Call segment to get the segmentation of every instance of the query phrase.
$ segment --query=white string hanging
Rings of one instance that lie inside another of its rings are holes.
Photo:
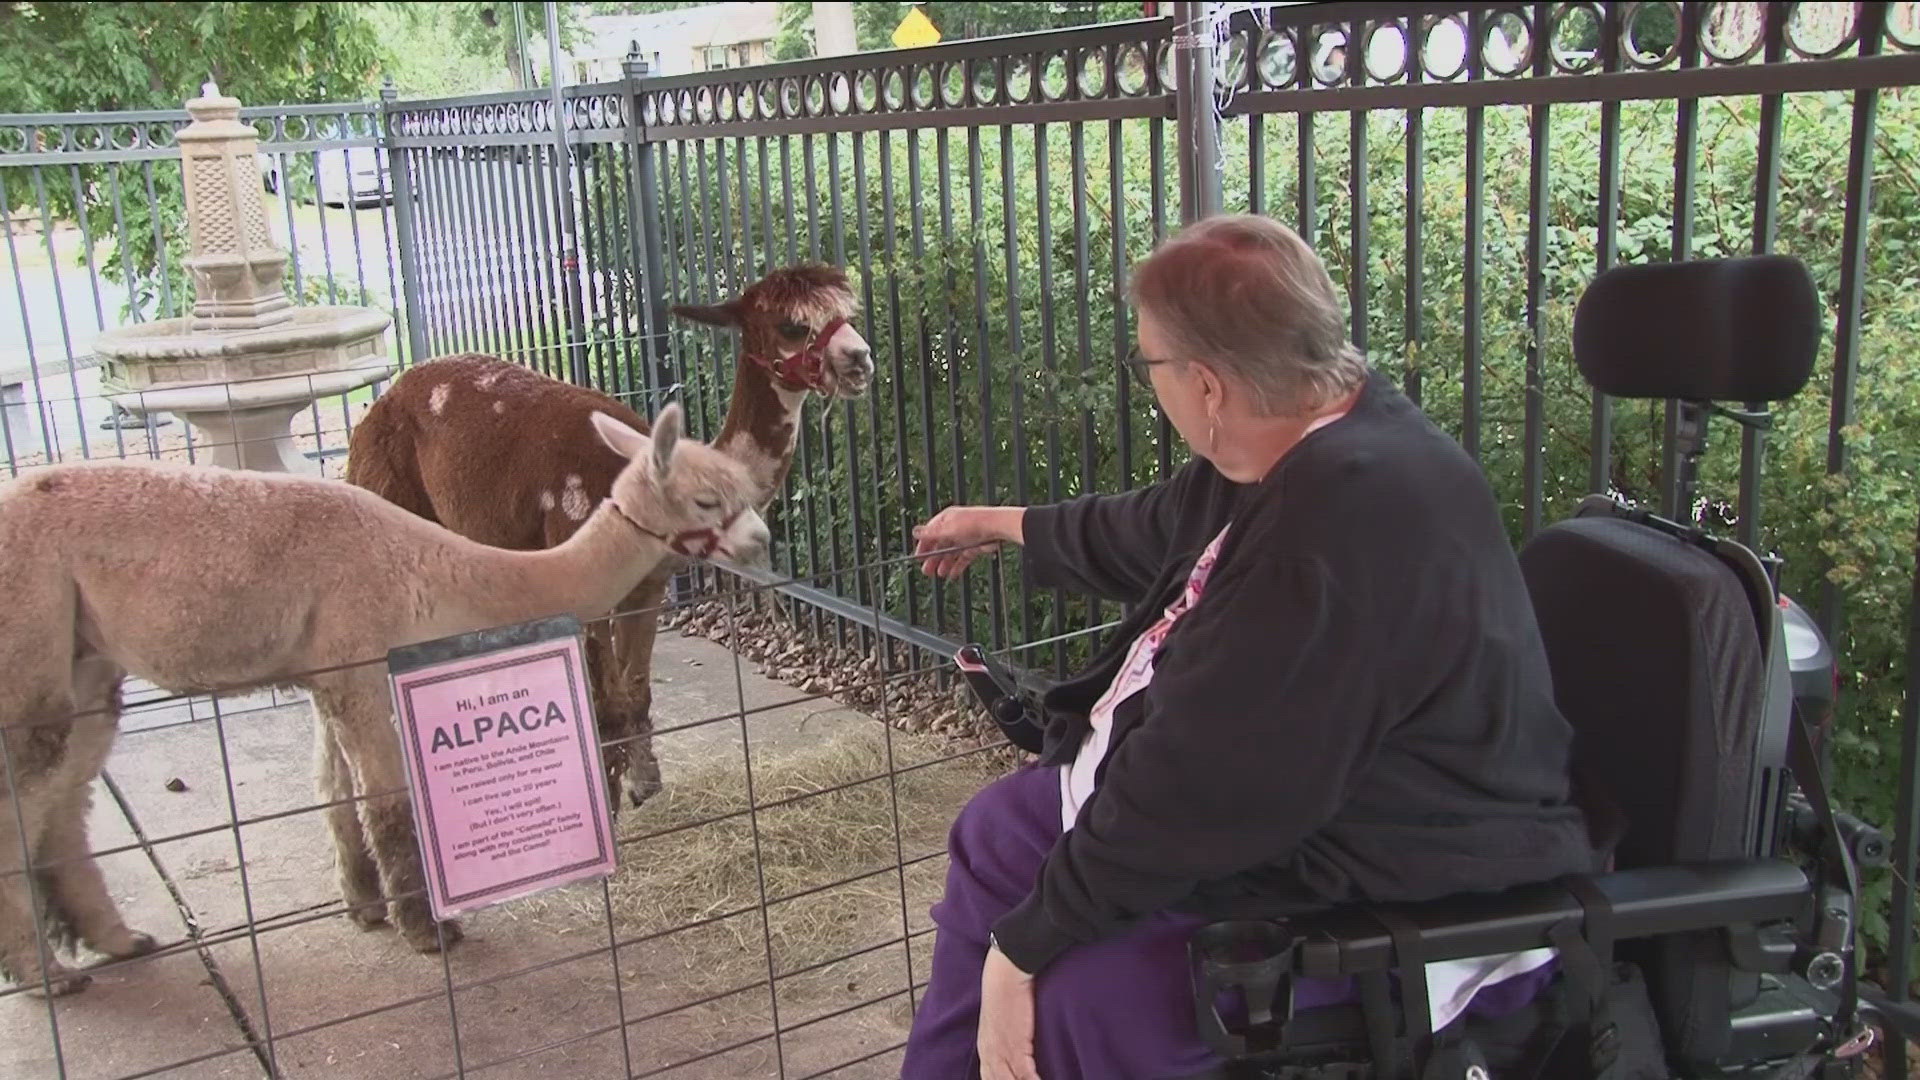
[[[1281,4],[1270,2],[1207,2],[1194,5],[1198,12],[1173,26],[1172,47],[1176,52],[1210,46],[1216,91],[1211,96],[1212,120],[1217,128],[1224,123],[1226,111],[1230,106],[1238,89],[1238,80],[1229,79],[1230,44],[1232,39],[1231,24],[1235,14],[1243,11],[1264,13]],[[1216,140],[1216,160],[1211,164],[1216,173],[1222,173],[1225,165],[1223,151]],[[1249,65],[1253,62],[1250,53],[1245,59]]]
[[[1175,28],[1174,41],[1176,47],[1197,48],[1202,41],[1210,39],[1213,47],[1215,80],[1222,89],[1216,98],[1222,107],[1230,104],[1238,88],[1238,81],[1230,79],[1228,68],[1231,58],[1232,20],[1240,12],[1258,13],[1263,16],[1276,7],[1292,5],[1276,2],[1201,3],[1202,14]],[[1252,60],[1250,52],[1244,59],[1250,64]]]

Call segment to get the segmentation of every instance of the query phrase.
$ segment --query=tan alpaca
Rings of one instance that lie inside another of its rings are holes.
[[[383,657],[393,647],[551,615],[603,616],[668,554],[667,538],[708,532],[719,540],[714,555],[745,563],[763,562],[769,535],[752,504],[758,489],[744,466],[702,443],[680,438],[682,411],[670,404],[655,421],[651,438],[602,413],[589,414],[601,440],[627,460],[608,496],[566,543],[544,551],[510,551],[479,545],[353,485],[313,478],[142,462],[53,465],[0,485],[0,593],[9,603],[0,631],[0,812],[0,974],[59,994],[78,990],[89,980],[50,960],[44,967],[24,866],[30,853],[53,926],[111,957],[135,956],[153,948],[153,939],[127,929],[88,852],[86,801],[114,740],[121,679],[129,673],[177,693],[283,685],[307,688],[341,758],[335,798],[364,797],[327,811],[337,846],[343,833],[366,837],[375,860],[341,858],[341,887],[358,923],[373,927],[391,915],[410,945],[429,952],[460,937],[456,922],[435,925],[428,907]]]

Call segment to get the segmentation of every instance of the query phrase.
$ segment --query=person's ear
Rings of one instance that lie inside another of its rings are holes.
[[[1211,366],[1201,361],[1190,361],[1188,365],[1192,376],[1200,382],[1201,402],[1208,416],[1217,416],[1225,404],[1226,384]]]

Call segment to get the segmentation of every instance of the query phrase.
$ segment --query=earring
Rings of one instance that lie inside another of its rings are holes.
[[[1210,422],[1208,434],[1208,450],[1209,454],[1215,453],[1217,449],[1218,419],[1217,414],[1210,415]]]

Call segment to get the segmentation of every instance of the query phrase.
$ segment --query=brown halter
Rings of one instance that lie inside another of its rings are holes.
[[[716,527],[685,530],[670,537],[642,525],[630,515],[612,498],[608,498],[607,503],[615,513],[641,534],[660,541],[676,554],[695,559],[706,560],[721,549],[724,534],[744,512],[744,508],[731,514]]]
[[[831,339],[849,321],[843,318],[835,318],[822,327],[807,348],[787,357],[747,355],[746,359],[767,371],[778,386],[789,391],[815,391],[825,394],[830,390],[825,380],[826,367],[825,349]]]

